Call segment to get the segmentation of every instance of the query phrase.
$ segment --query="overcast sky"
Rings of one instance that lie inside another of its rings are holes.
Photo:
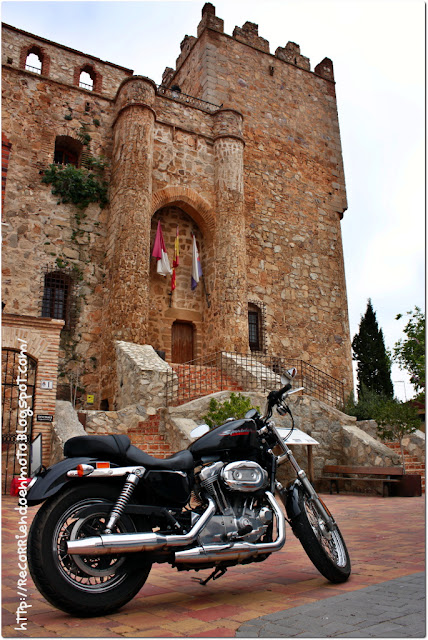
[[[333,59],[347,191],[348,205],[342,224],[351,336],[355,334],[370,297],[389,349],[403,334],[404,320],[395,321],[396,313],[405,312],[417,305],[424,309],[425,287],[425,106],[425,3],[421,0],[312,0],[214,1],[217,16],[224,20],[225,33],[232,34],[234,27],[249,21],[259,24],[259,34],[270,42],[270,53],[292,41],[300,45],[302,54],[310,59],[312,70],[325,56]],[[25,30],[128,68],[159,83],[165,66],[174,67],[184,35],[195,35],[204,1],[59,2],[15,1],[2,2],[2,21]],[[392,375],[397,396],[403,399],[412,395],[407,375],[394,366]]]

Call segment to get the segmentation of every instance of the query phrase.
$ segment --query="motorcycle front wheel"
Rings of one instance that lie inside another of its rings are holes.
[[[314,502],[301,486],[299,490],[299,497],[298,501],[300,512],[292,521],[292,528],[302,545],[306,553],[314,565],[323,576],[333,583],[339,583],[344,582],[348,579],[351,572],[351,565],[348,551],[340,530],[335,523],[333,530],[329,531],[315,501]],[[325,509],[329,512],[323,503]]]
[[[84,617],[105,615],[118,609],[131,600],[146,582],[151,566],[149,562],[136,562],[135,554],[120,555],[80,556],[67,554],[67,541],[96,535],[105,529],[110,511],[119,494],[120,490],[98,483],[92,482],[81,486],[71,488],[49,500],[40,508],[33,521],[28,537],[28,559],[30,571],[36,586],[43,596],[56,607],[75,616]],[[134,521],[128,516],[122,515],[112,533],[128,533],[137,531]]]

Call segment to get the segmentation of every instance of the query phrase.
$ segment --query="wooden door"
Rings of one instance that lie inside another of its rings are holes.
[[[184,363],[194,359],[193,338],[194,331],[191,323],[177,321],[172,324],[172,363]]]

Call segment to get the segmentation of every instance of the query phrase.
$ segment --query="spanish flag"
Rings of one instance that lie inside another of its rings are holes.
[[[176,268],[178,267],[179,263],[179,228],[177,224],[175,243],[174,244],[174,252],[173,267],[171,285],[171,291],[174,291],[176,287]]]

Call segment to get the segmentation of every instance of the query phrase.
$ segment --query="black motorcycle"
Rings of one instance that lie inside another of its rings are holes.
[[[29,507],[45,501],[34,518],[28,538],[28,556],[31,573],[37,588],[51,604],[78,617],[104,615],[118,609],[132,599],[146,582],[153,563],[167,562],[179,570],[213,570],[203,584],[224,574],[228,567],[265,560],[270,554],[281,550],[285,542],[285,520],[289,523],[313,563],[323,576],[334,583],[346,582],[351,572],[349,555],[343,538],[333,517],[294,458],[284,435],[288,431],[276,427],[271,419],[274,406],[281,415],[292,415],[285,399],[293,392],[288,382],[282,389],[269,393],[264,417],[252,408],[242,420],[230,420],[199,437],[188,448],[166,459],[154,458],[132,445],[127,435],[87,436],[71,438],[64,446],[65,459],[36,475],[29,484],[27,499]],[[297,478],[285,488],[276,479],[277,467],[287,460],[297,472]],[[285,507],[286,517],[274,497],[276,490]]]

